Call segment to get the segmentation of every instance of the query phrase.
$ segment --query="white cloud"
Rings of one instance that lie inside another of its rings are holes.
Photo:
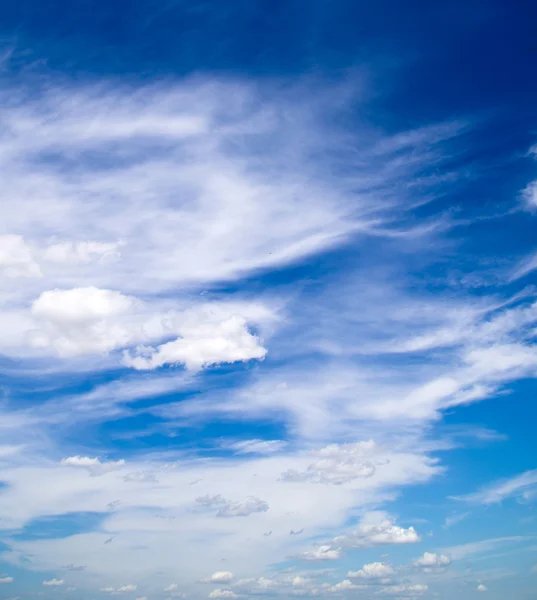
[[[379,562],[374,562],[372,563],[364,564],[361,570],[355,571],[348,571],[347,577],[351,578],[370,579],[376,579],[390,577],[395,573],[394,569],[389,565]]]
[[[86,469],[93,475],[102,475],[111,471],[117,470],[126,464],[124,459],[116,461],[106,461],[102,462],[98,457],[76,456],[72,456],[61,460],[61,464],[68,467]]]
[[[418,567],[429,568],[442,567],[450,565],[451,561],[450,557],[446,555],[427,552],[425,552],[421,557],[415,560],[413,564]]]
[[[182,328],[182,337],[154,348],[146,347],[138,348],[136,355],[126,352],[123,361],[125,365],[138,370],[151,370],[167,364],[175,365],[184,364],[188,370],[198,370],[204,367],[221,363],[230,363],[255,359],[262,360],[265,356],[267,351],[260,343],[260,339],[249,331],[245,319],[235,316],[221,322],[202,325],[195,328]]]
[[[357,589],[361,589],[365,586],[355,585],[349,578],[335,584],[329,588],[329,591],[334,592],[343,592]]]
[[[53,578],[54,579],[42,581],[42,585],[45,586],[62,586],[65,584],[64,580],[60,580]]]
[[[128,313],[134,306],[135,300],[116,291],[91,287],[63,290],[57,289],[44,292],[33,302],[31,311],[36,323],[36,329],[30,332],[30,342],[35,348],[52,349],[61,356],[71,356],[90,353],[105,353],[128,344],[132,338],[132,333],[129,328],[114,320],[120,315]]]
[[[308,481],[316,483],[344,484],[358,478],[365,478],[373,476],[376,470],[374,464],[364,458],[373,455],[377,445],[372,441],[351,444],[334,444],[325,447],[314,453],[319,459],[309,465],[305,471],[288,470],[281,474],[282,481],[296,482],[301,481]]]
[[[133,584],[128,584],[120,586],[115,590],[120,593],[125,592],[129,592],[138,590],[137,589],[137,585]]]
[[[389,544],[403,544],[416,543],[420,541],[420,537],[412,526],[408,528],[403,528],[394,524],[395,523],[382,512],[371,512],[366,515],[355,529],[343,535],[335,537],[333,542],[338,545],[350,548],[356,548]]]
[[[237,452],[237,454],[270,454],[281,451],[286,445],[285,441],[277,440],[267,440],[253,439],[233,443],[229,447]]]
[[[41,277],[41,272],[39,266],[34,259],[32,250],[27,244],[22,236],[11,234],[0,235],[0,274],[11,278],[24,277]]]
[[[428,591],[428,585],[424,584],[399,584],[395,585],[389,586],[378,591],[377,594],[384,595],[407,596],[411,596],[420,595],[427,591]]]
[[[527,488],[537,484],[537,470],[531,470],[507,479],[503,479],[492,484],[475,493],[457,497],[454,499],[480,504],[493,504],[502,502],[505,499],[521,494]]]
[[[208,597],[211,598],[238,598],[238,595],[233,592],[234,591],[223,589],[216,589],[211,592]]]
[[[219,571],[212,574],[209,578],[202,580],[207,583],[229,583],[233,578],[233,574],[228,571]]]
[[[224,517],[226,518],[231,517],[248,516],[251,514],[269,511],[269,506],[267,502],[256,497],[252,496],[249,496],[242,501],[232,502],[228,502],[218,510],[217,517]]]
[[[476,589],[480,592],[487,592],[488,590],[488,588],[483,584],[479,584]]]
[[[179,587],[178,584],[174,583],[173,583],[166,587],[165,587],[163,591],[166,592],[173,592],[177,591]]]
[[[337,547],[333,547],[330,545],[321,545],[316,548],[309,551],[303,552],[299,555],[302,559],[311,561],[332,560],[336,560],[340,558],[341,554],[341,549]]]
[[[15,578],[8,576],[4,577],[1,577],[0,580],[0,584],[4,584],[11,583],[15,580],[13,579]]]

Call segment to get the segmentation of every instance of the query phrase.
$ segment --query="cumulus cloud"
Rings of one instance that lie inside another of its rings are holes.
[[[353,444],[333,444],[325,447],[314,453],[319,458],[307,467],[305,471],[288,470],[281,474],[281,480],[291,482],[309,481],[315,483],[343,484],[359,478],[365,478],[373,476],[376,470],[374,464],[364,458],[373,454],[376,448],[376,444],[372,441],[360,442]]]
[[[488,590],[488,588],[483,584],[479,584],[476,589],[480,592],[487,592]]]
[[[352,548],[356,548],[389,544],[406,544],[419,542],[421,538],[413,527],[405,528],[395,525],[391,519],[387,518],[385,514],[380,512],[373,512],[366,515],[355,529],[346,534],[334,538],[333,543],[343,547]]]
[[[219,589],[221,588],[214,590],[210,593],[208,597],[211,598],[238,598],[239,596],[232,591],[231,590],[223,589]]]
[[[166,592],[173,592],[177,591],[179,587],[178,584],[174,583],[173,583],[166,587],[165,587],[163,591]]]
[[[390,577],[395,573],[394,569],[389,565],[379,562],[365,564],[359,571],[348,571],[347,577],[351,578],[370,579],[377,579]]]
[[[229,583],[233,578],[233,574],[228,571],[219,571],[212,574],[209,578],[202,580],[203,582],[208,583]]]
[[[35,348],[52,349],[61,356],[71,356],[90,353],[104,353],[126,345],[132,340],[132,334],[127,327],[114,319],[130,311],[136,301],[132,298],[116,291],[91,287],[63,290],[57,289],[44,292],[33,302],[31,311],[37,326],[30,334],[30,342]]]
[[[421,557],[415,560],[413,564],[418,567],[427,568],[443,567],[451,565],[451,560],[449,556],[446,555],[427,552],[425,552]]]
[[[100,591],[103,592],[113,594],[119,593],[132,592],[137,590],[137,585],[135,584],[125,584],[127,585],[123,585],[116,588],[111,587],[101,588]]]
[[[336,560],[340,558],[341,554],[341,549],[337,547],[333,547],[327,544],[325,545],[321,545],[316,548],[309,551],[306,551],[300,554],[299,557],[305,560],[313,561],[332,560]]]
[[[245,319],[235,315],[221,322],[202,325],[195,328],[182,327],[182,337],[154,348],[150,347],[140,347],[134,355],[126,351],[123,361],[125,365],[138,370],[150,370],[169,364],[173,365],[182,364],[188,369],[195,371],[207,366],[222,363],[244,362],[254,359],[262,360],[265,356],[267,351],[261,344],[259,338],[249,331]]]
[[[359,589],[363,589],[364,586],[356,585],[350,579],[346,579],[335,584],[329,588],[329,591],[334,592],[343,592],[351,590]]]
[[[5,576],[7,577],[1,577],[0,580],[0,584],[5,584],[12,583],[14,580],[14,578],[10,576]]]
[[[53,578],[54,579],[42,581],[42,585],[45,586],[62,586],[65,584],[64,580],[60,580]]]
[[[122,467],[126,464],[124,458],[117,461],[101,461],[98,457],[79,456],[72,456],[61,460],[61,465],[74,468],[80,468],[88,470],[93,475],[102,475],[111,471],[113,471]]]

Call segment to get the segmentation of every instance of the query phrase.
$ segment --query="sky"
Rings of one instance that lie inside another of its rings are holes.
[[[534,599],[537,586],[537,240],[537,8],[532,2],[387,0],[137,0],[108,2],[24,0],[3,5],[0,33],[0,599],[131,600],[265,599],[404,600]]]

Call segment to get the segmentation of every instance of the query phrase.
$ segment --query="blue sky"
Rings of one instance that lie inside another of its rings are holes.
[[[537,584],[537,451],[535,437],[537,378],[537,243],[536,8],[530,2],[461,2],[194,1],[146,2],[19,2],[4,6],[1,23],[0,234],[0,597],[147,600],[221,598],[424,599],[476,598],[533,600]]]

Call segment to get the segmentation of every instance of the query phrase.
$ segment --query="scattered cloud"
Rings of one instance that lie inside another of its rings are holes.
[[[216,589],[211,592],[208,597],[211,598],[238,598],[239,596],[232,591],[231,590],[223,589]]]
[[[330,545],[321,545],[316,548],[309,551],[303,552],[299,555],[301,559],[312,561],[332,560],[336,560],[340,558],[341,554],[341,549],[337,547],[333,547]]]
[[[0,584],[5,584],[12,583],[14,580],[14,578],[10,576],[6,576],[4,577],[0,577]]]
[[[363,458],[372,455],[376,447],[373,441],[342,445],[334,444],[325,447],[315,453],[318,458],[315,462],[309,465],[305,471],[288,470],[281,474],[281,480],[289,482],[309,481],[315,483],[343,484],[362,477],[366,478],[374,475],[376,469],[373,463]]]
[[[442,554],[438,554],[429,552],[425,552],[420,558],[416,559],[413,563],[415,566],[424,568],[429,569],[448,566],[451,564],[451,560],[449,556]]]
[[[488,588],[483,584],[479,584],[476,589],[480,592],[487,592],[488,590]]]
[[[364,564],[360,570],[356,571],[348,571],[347,577],[353,579],[357,578],[362,579],[378,579],[391,577],[395,572],[391,566],[387,564],[379,562],[374,562],[372,563]]]
[[[42,581],[42,585],[45,586],[62,586],[65,584],[64,580],[60,580],[53,578],[54,579]]]
[[[372,512],[367,514],[356,528],[345,534],[334,538],[333,543],[346,548],[356,548],[390,544],[407,544],[419,542],[421,538],[413,527],[405,528],[395,525],[393,521],[381,512]]]
[[[209,578],[202,580],[203,582],[208,583],[219,583],[217,584],[225,583],[229,583],[233,578],[233,574],[228,571],[219,571],[212,574]]]

